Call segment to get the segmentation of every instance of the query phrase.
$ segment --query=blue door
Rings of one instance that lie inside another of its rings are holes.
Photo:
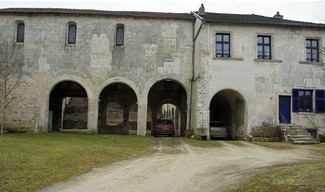
[[[279,96],[279,123],[282,124],[290,124],[291,122],[291,97],[289,96]]]

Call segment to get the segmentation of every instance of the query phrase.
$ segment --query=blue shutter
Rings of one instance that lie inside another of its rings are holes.
[[[292,92],[292,98],[293,100],[292,99],[293,112],[299,112],[299,89],[293,89]]]
[[[315,97],[316,99],[316,113],[324,113],[325,111],[325,90],[317,90],[315,91],[316,95],[315,93],[316,97]]]

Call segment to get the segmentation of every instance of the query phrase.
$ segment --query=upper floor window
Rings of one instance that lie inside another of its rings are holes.
[[[313,101],[312,103],[313,97],[313,90],[295,89],[293,89],[293,111],[296,112],[312,112],[313,110]]]
[[[306,60],[312,62],[319,62],[319,41],[316,39],[306,39]]]
[[[76,24],[69,24],[68,27],[68,44],[76,44],[76,40],[77,28]]]
[[[124,44],[124,25],[120,24],[118,24],[116,30],[116,45],[119,46],[123,46]]]
[[[230,57],[230,34],[225,34],[217,33],[216,36],[216,57]]]
[[[271,36],[265,36],[259,35],[257,38],[257,44],[258,54],[257,52],[258,59],[271,59]]]
[[[25,31],[25,27],[24,23],[18,23],[17,27],[17,31],[16,42],[24,42]]]

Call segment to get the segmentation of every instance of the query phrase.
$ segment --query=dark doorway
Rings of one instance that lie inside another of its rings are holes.
[[[243,97],[237,92],[229,89],[225,89],[217,93],[212,99],[210,103],[210,121],[220,121],[224,123],[227,128],[227,139],[241,139],[245,134],[244,126],[245,110],[245,105]]]
[[[75,82],[71,81],[63,81],[55,86],[52,91],[50,95],[49,110],[49,126],[48,128],[50,132],[52,131],[56,132],[58,131],[62,131],[70,129],[80,129],[87,130],[87,125],[88,103],[87,94],[84,88],[79,84]]]
[[[137,97],[135,93],[128,85],[121,83],[114,83],[105,87],[101,93],[99,98],[100,100],[99,106],[98,123],[98,133],[119,134],[127,135],[130,134],[137,134],[137,111],[138,107],[137,102]]]
[[[148,125],[147,130],[151,130],[156,120],[164,114],[166,117],[174,117],[174,123],[177,123],[177,129],[175,132],[179,135],[184,137],[186,130],[187,106],[187,97],[186,92],[182,85],[175,81],[168,79],[159,81],[152,86],[149,92],[148,97],[148,111],[152,114],[148,114],[148,121],[149,121]],[[168,115],[166,115],[167,111]],[[177,121],[176,119],[177,116]]]

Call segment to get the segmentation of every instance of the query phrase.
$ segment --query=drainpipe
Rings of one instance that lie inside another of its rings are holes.
[[[192,16],[193,14],[192,32],[192,76],[190,80],[190,103],[189,118],[190,116],[189,124],[189,128],[191,128],[192,111],[193,89],[193,83],[198,79],[196,78],[195,77],[195,43],[198,36],[200,32],[202,27],[205,22],[204,18],[201,17],[201,16],[194,12],[191,12]],[[200,27],[199,28],[197,32],[195,32],[195,24],[196,18],[200,19],[201,21]]]

